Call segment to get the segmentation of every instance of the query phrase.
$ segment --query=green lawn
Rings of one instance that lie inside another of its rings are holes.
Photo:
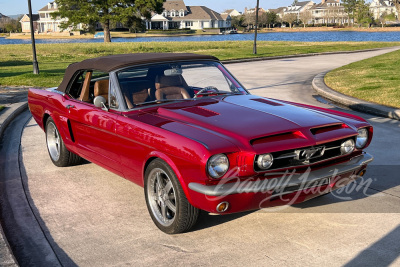
[[[5,107],[0,105],[0,111],[2,111]]]
[[[127,53],[162,52],[189,52],[213,55],[222,60],[233,59],[259,57],[267,57],[285,55],[292,55],[336,51],[350,51],[354,50],[376,48],[400,45],[400,43],[374,42],[320,42],[316,43],[292,42],[258,42],[258,55],[252,55],[252,41],[246,41],[240,42],[234,41],[228,41],[224,42],[170,42],[130,43],[112,43],[108,44],[100,43],[53,44],[37,44],[37,51],[40,70],[40,75],[36,75],[32,74],[32,54],[30,45],[1,45],[0,70],[0,86],[24,85],[29,86],[48,87],[57,86],[61,81],[66,67],[71,63],[83,60],[84,59],[107,55]]]
[[[347,65],[331,72],[326,76],[325,81],[327,85],[336,90],[347,95],[384,105],[400,108],[400,76],[399,72],[400,60],[400,51],[396,51],[391,53],[390,53]]]

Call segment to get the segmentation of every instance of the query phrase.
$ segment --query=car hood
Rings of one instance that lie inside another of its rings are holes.
[[[175,104],[165,105],[152,111],[154,115],[163,117],[171,121],[183,123],[208,133],[203,135],[211,139],[210,134],[226,139],[243,149],[253,148],[259,152],[275,150],[289,149],[295,146],[311,146],[356,135],[357,131],[352,127],[346,124],[336,116],[331,116],[326,113],[300,107],[275,100],[249,95],[236,95],[238,96],[219,97],[180,102]]]

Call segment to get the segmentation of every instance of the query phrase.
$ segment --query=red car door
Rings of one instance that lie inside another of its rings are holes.
[[[119,165],[120,159],[115,145],[116,139],[116,121],[118,113],[112,110],[106,111],[96,107],[92,104],[73,99],[71,99],[64,102],[68,119],[70,120],[71,128],[77,151],[87,159],[96,163],[112,171],[122,175]]]

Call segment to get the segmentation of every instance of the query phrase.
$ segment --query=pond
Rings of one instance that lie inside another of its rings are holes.
[[[298,41],[305,42],[346,41],[372,41],[387,42],[400,41],[400,31],[388,32],[367,32],[345,31],[324,31],[320,32],[280,32],[262,33],[258,35],[258,41]],[[253,34],[229,34],[227,35],[205,35],[183,36],[159,37],[118,38],[113,38],[112,42],[177,42],[184,41],[195,42],[204,41],[208,42],[217,41],[246,41],[253,40],[254,36]],[[37,44],[46,43],[102,43],[104,39],[36,39]],[[29,39],[12,39],[0,38],[0,45],[9,44],[27,44],[31,43]]]

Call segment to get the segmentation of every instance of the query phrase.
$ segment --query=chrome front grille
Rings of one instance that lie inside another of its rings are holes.
[[[312,147],[307,147],[290,150],[276,152],[270,153],[273,155],[274,159],[273,165],[267,170],[263,170],[259,169],[256,163],[258,156],[255,157],[254,165],[255,171],[268,171],[278,169],[293,167],[304,166],[317,163],[323,161],[336,158],[342,156],[341,151],[341,143],[348,139],[337,140],[337,141],[327,143]]]

